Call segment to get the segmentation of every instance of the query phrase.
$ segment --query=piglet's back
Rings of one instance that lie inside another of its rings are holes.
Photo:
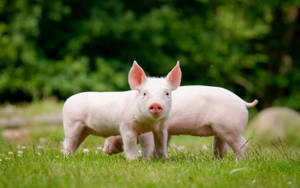
[[[239,97],[230,91],[223,88],[218,87],[202,86],[182,86],[173,92],[172,108],[168,122],[169,124],[169,134],[185,134],[194,135],[209,136],[213,134],[211,127],[212,124],[223,124],[229,122],[235,121],[234,117],[238,117],[244,119],[248,118],[248,113],[245,102]],[[237,121],[241,121],[238,118]]]
[[[86,121],[87,118],[102,115],[100,116],[106,117],[110,116],[114,117],[119,115],[127,106],[128,103],[133,100],[135,95],[136,95],[136,91],[125,91],[123,92],[85,92],[76,94],[68,98],[64,104],[63,109],[63,119],[69,119],[74,121],[78,120],[82,121]]]

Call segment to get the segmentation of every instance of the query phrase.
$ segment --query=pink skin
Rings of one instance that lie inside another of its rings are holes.
[[[215,156],[222,157],[227,153],[228,145],[233,149],[237,157],[238,158],[245,155],[248,145],[246,140],[241,135],[248,121],[248,108],[254,107],[259,101],[255,100],[251,103],[246,102],[233,93],[223,88],[204,86],[182,86],[172,93],[173,96],[172,107],[168,121],[168,135],[181,135],[204,136],[214,136],[213,148]],[[153,137],[151,133],[146,133],[139,136],[139,141],[142,147],[142,151],[144,158],[148,158],[152,156],[154,151],[153,142]],[[109,154],[117,153],[122,151],[122,143],[119,136],[114,136],[106,139],[103,151]]]
[[[181,71],[178,63],[170,72],[166,78],[147,78],[142,68],[135,62],[134,62],[128,76],[129,83],[132,90],[121,92],[87,92],[76,94],[67,99],[63,107],[63,122],[65,135],[64,146],[64,151],[66,155],[70,154],[74,154],[77,148],[88,135],[96,135],[106,137],[117,135],[121,135],[127,160],[132,160],[136,159],[138,155],[137,148],[137,136],[143,133],[151,131],[154,136],[154,143],[157,157],[167,159],[167,130],[166,121],[171,108],[171,93],[180,85],[181,77]]]

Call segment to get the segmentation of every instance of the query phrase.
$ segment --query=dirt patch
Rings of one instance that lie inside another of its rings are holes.
[[[30,125],[54,125],[61,124],[62,122],[62,120],[61,113],[53,113],[51,114],[45,114],[28,117],[1,117],[0,120],[0,126],[6,128],[15,128],[22,127]]]

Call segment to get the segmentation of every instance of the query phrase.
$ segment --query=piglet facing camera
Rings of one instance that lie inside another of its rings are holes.
[[[216,87],[195,85],[196,86],[182,86],[173,92],[172,106],[167,123],[168,127],[168,136],[174,135],[210,136],[214,136],[213,149],[214,155],[217,157],[224,157],[228,150],[228,145],[232,148],[238,159],[246,154],[248,143],[242,135],[248,121],[248,108],[254,107],[258,102],[258,100],[248,103],[243,100],[235,94],[230,91],[223,88]],[[140,136],[139,140],[142,147],[142,151],[144,158],[148,158],[152,156],[154,151],[154,146],[152,133],[147,133]],[[107,139],[104,146],[105,150],[102,150],[106,153],[111,154],[117,153],[122,151],[122,144],[120,136],[115,136]]]
[[[63,107],[63,122],[65,135],[64,146],[64,150],[65,154],[74,154],[77,148],[88,135],[96,135],[106,137],[117,135],[121,135],[127,160],[132,160],[136,159],[138,155],[137,148],[137,137],[139,134],[151,131],[154,135],[154,139],[156,155],[160,158],[167,158],[167,131],[166,120],[170,112],[172,100],[171,95],[172,91],[176,89],[180,84],[181,78],[181,71],[178,63],[170,72],[166,78],[159,78],[147,77],[142,69],[135,60],[128,75],[128,81],[132,90],[121,92],[86,92],[76,94],[67,99]]]

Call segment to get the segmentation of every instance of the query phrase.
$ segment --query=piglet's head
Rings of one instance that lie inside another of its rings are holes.
[[[135,60],[130,70],[128,78],[130,86],[132,90],[137,90],[138,94],[136,99],[138,111],[143,115],[153,118],[160,118],[167,117],[171,107],[171,97],[172,91],[176,89],[180,85],[181,79],[181,72],[179,62],[177,62],[176,66],[171,70],[165,78],[161,78],[147,77],[142,68],[138,65]]]

